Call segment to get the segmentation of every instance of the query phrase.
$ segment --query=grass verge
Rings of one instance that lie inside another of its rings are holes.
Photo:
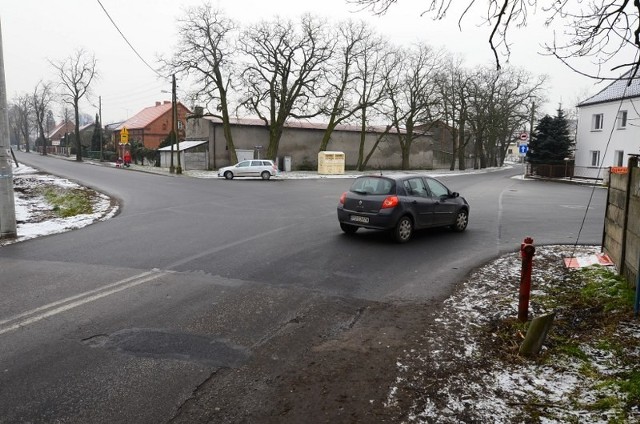
[[[48,187],[43,190],[43,195],[47,203],[51,205],[56,215],[62,218],[66,218],[82,214],[89,214],[93,213],[93,208],[91,199],[91,195],[87,190],[79,189],[68,189],[57,187]]]

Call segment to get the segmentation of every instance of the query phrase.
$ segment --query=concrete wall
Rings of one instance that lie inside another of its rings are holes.
[[[638,264],[640,256],[640,169],[636,166],[629,168],[629,174],[610,174],[609,181],[608,203],[605,218],[604,250],[612,259],[622,274],[630,284],[635,284],[638,273]],[[628,193],[627,187],[631,188]]]
[[[317,170],[317,155],[324,133],[324,129],[287,127],[281,138],[278,151],[278,157],[290,156],[292,170],[308,167]],[[204,119],[191,120],[187,129],[188,139],[209,139],[210,164],[214,170],[230,164],[229,153],[221,124]],[[266,126],[246,125],[234,125],[232,131],[233,139],[236,149],[255,149],[255,157],[265,157],[269,142],[269,134]],[[402,157],[397,137],[388,134],[378,145],[368,164],[368,169],[400,169],[402,164]],[[346,169],[354,169],[357,163],[360,138],[360,131],[335,130],[326,150],[345,152]],[[412,142],[410,163],[411,169],[434,169],[433,143],[432,137],[420,136]],[[365,142],[365,158],[371,149],[379,135],[379,133],[367,132]],[[282,159],[279,166],[283,168]],[[255,147],[262,146],[261,150]]]

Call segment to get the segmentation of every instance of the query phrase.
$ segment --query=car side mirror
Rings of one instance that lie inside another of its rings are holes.
[[[452,192],[450,195],[451,198],[455,198],[459,197],[459,193],[457,192]]]

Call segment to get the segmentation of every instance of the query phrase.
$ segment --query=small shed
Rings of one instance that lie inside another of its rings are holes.
[[[192,141],[183,141],[173,147],[174,156],[173,163],[177,167],[178,161],[177,155],[179,150],[181,166],[183,170],[209,170],[208,140],[194,140]],[[169,168],[171,164],[171,146],[169,146],[158,149],[160,156],[160,167]]]

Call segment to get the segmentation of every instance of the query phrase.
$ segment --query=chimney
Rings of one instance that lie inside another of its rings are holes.
[[[160,106],[161,104],[161,102],[157,101],[155,103],[156,106]]]
[[[165,100],[164,102],[165,106],[166,104],[170,104],[172,102],[168,101]]]

